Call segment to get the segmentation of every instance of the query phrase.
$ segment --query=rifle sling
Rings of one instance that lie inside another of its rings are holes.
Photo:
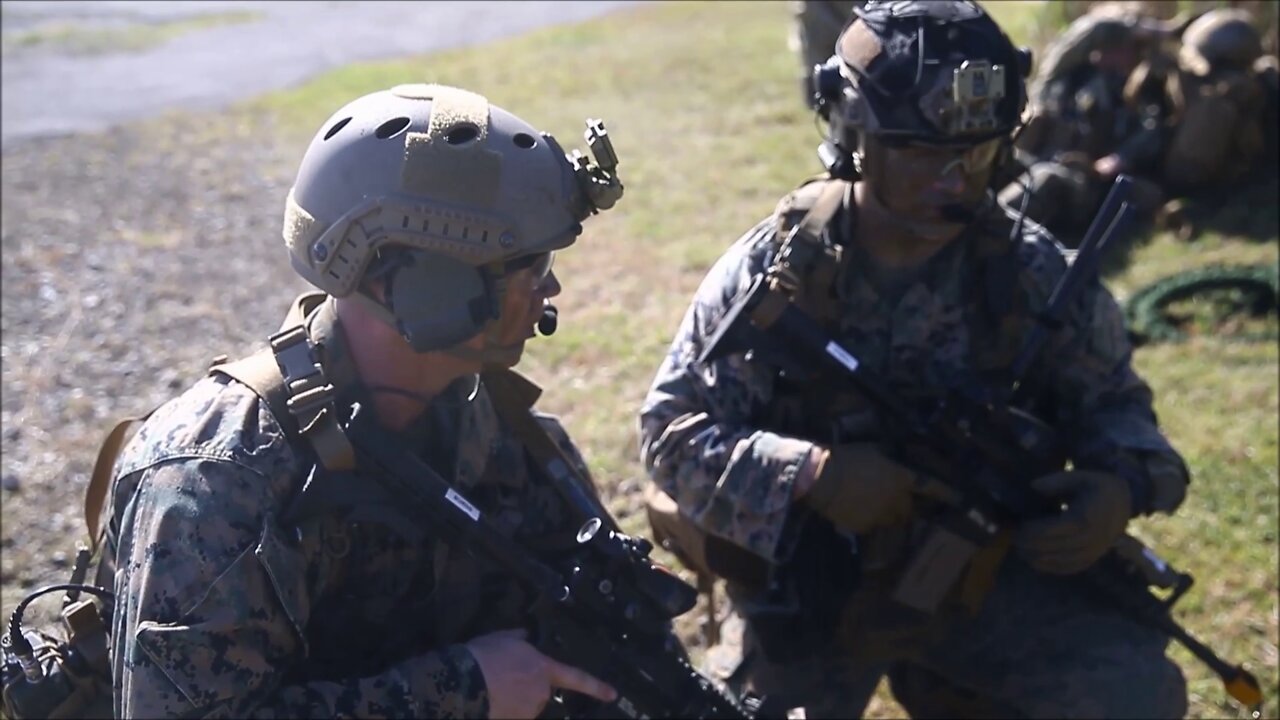
[[[538,386],[517,372],[507,369],[486,369],[482,374],[482,383],[489,391],[491,400],[500,418],[516,435],[534,461],[542,470],[569,507],[578,514],[581,523],[598,516],[614,532],[619,530],[612,517],[604,506],[590,480],[579,472],[574,463],[536,419],[530,409],[542,392]]]

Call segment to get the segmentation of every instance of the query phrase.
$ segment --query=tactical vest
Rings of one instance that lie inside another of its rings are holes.
[[[267,348],[231,363],[222,355],[212,362],[208,373],[229,376],[253,390],[268,406],[296,450],[314,454],[318,467],[341,474],[357,469],[354,449],[342,431],[334,407],[335,389],[316,360],[305,322],[326,298],[321,292],[299,295]],[[27,632],[48,670],[44,682],[28,684],[19,676],[5,676],[4,715],[13,718],[56,717],[111,717],[110,602],[97,606],[93,600],[81,600],[63,609],[61,626],[32,628]],[[617,530],[591,482],[580,473],[574,462],[530,413],[541,389],[521,375],[509,369],[484,370],[481,377],[500,420],[516,435],[538,472],[580,517],[598,516],[612,529]],[[102,554],[105,530],[100,521],[116,460],[133,428],[148,419],[155,409],[141,416],[123,419],[109,432],[98,454],[83,502],[90,547],[82,548],[71,582],[82,583],[94,556]],[[431,596],[448,596],[455,610],[473,613],[478,609],[479,589],[466,573],[451,572],[462,565],[447,562],[449,553],[462,551],[441,541],[434,558],[435,582]],[[304,672],[311,678],[335,678],[354,673],[361,658],[358,651],[345,653],[342,658],[308,658]],[[397,607],[396,614],[410,613],[435,624],[435,634],[444,643],[466,640],[444,636],[442,625],[459,618],[458,612],[438,614]],[[350,563],[353,542],[340,531],[325,535],[324,551]],[[109,589],[113,583],[114,563],[110,557],[99,558],[95,584]]]
[[[1011,239],[1014,220],[999,212],[992,212],[970,226],[956,242],[971,242],[972,257],[964,297],[979,293],[976,308],[966,317],[970,332],[971,364],[989,389],[1009,383],[1009,370],[1031,325],[1028,299],[1020,286],[1019,237]],[[830,330],[840,320],[841,308],[836,285],[846,250],[826,232],[842,208],[848,211],[849,182],[820,175],[809,179],[781,200],[775,210],[774,265],[798,306]],[[772,580],[776,585],[778,568],[769,568],[764,560],[703,531],[679,511],[673,499],[651,485],[646,491],[646,510],[655,539],[698,575],[698,588],[709,595],[714,589],[712,578],[721,577],[740,585],[762,589]],[[872,412],[869,401],[854,392],[832,392],[845,384],[825,370],[815,370],[796,382],[778,382],[768,416],[761,420],[771,428],[825,444],[839,441],[843,420]],[[988,587],[1006,548],[1000,544],[976,555],[960,591],[963,601],[974,609]],[[905,530],[891,529],[873,534],[859,551],[862,568],[895,565],[905,551]],[[705,625],[708,644],[718,641],[718,624],[711,611]],[[810,595],[825,595],[834,589],[823,585]],[[714,608],[713,598],[708,598],[707,608]],[[795,632],[795,626],[787,626],[785,632]],[[812,580],[796,577],[802,583]]]
[[[1031,323],[1027,297],[1020,287],[1018,251],[1019,239],[1009,240],[1014,221],[995,210],[970,226],[956,242],[970,242],[973,259],[968,265],[962,296],[980,298],[973,308],[965,308],[970,337],[970,364],[988,389],[1008,384],[1008,373]],[[779,202],[774,214],[776,221],[775,244],[778,261],[782,261],[797,305],[835,336],[843,312],[836,284],[843,263],[847,266],[846,249],[824,231],[834,222],[841,207],[852,213],[853,207],[844,202],[850,183],[818,176],[807,181]],[[781,392],[774,395],[773,415],[766,420],[776,429],[823,443],[842,442],[842,418],[871,411],[867,401],[854,392],[833,393],[832,388],[844,384],[832,376],[833,370],[818,369],[797,382],[780,383]]]

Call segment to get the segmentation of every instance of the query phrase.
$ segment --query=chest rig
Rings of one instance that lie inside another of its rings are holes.
[[[799,308],[836,336],[844,312],[839,289],[841,274],[848,271],[848,248],[841,245],[836,224],[838,213],[855,211],[847,200],[850,182],[816,175],[783,198],[775,210],[777,251],[768,271],[773,281],[786,291]],[[978,389],[1002,387],[1032,321],[1025,292],[1021,289],[1017,242],[1010,239],[1014,222],[999,212],[991,212],[971,225],[956,242],[967,242],[972,256],[962,279],[965,321],[970,338],[968,363],[978,378]],[[874,412],[869,403],[854,392],[832,391],[842,384],[827,370],[784,371],[780,372],[775,398],[766,422],[778,430],[826,443],[849,441],[875,427]],[[855,218],[845,217],[843,223],[852,223]]]
[[[968,243],[969,257],[963,269],[958,301],[964,303],[964,320],[969,336],[968,365],[975,378],[963,388],[905,388],[898,391],[909,400],[914,396],[923,404],[936,399],[938,394],[963,390],[970,400],[982,402],[1011,382],[1010,371],[1032,322],[1026,291],[1020,285],[1019,238],[1014,238],[1013,220],[999,212],[989,212],[974,222],[954,242]],[[768,272],[771,281],[783,289],[795,304],[836,338],[845,308],[840,295],[841,273],[848,271],[848,249],[838,244],[837,213],[853,211],[849,182],[820,176],[807,181],[782,200],[775,211],[778,248]],[[763,421],[775,430],[825,444],[837,444],[856,440],[889,441],[874,405],[830,370],[804,368],[799,372],[783,367],[777,375],[774,398]],[[881,528],[857,540],[857,571],[866,583],[895,585],[914,546],[929,536],[929,524],[917,519],[911,523]],[[974,556],[964,583],[954,586],[960,602],[976,613],[1008,546],[1005,538]],[[845,555],[844,541],[834,537],[823,523],[805,523],[797,547],[826,556]],[[843,574],[846,570],[827,568],[822,574]]]

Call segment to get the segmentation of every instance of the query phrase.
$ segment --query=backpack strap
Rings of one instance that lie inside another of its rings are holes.
[[[288,436],[306,439],[325,468],[331,471],[352,470],[355,466],[354,449],[338,423],[337,412],[333,406],[336,390],[325,374],[308,334],[306,322],[328,297],[322,292],[309,292],[301,295],[295,300],[280,330],[269,338],[269,347],[240,360],[211,367],[210,374],[220,373],[233,378],[247,386],[266,402]]]
[[[327,297],[323,292],[308,292],[295,299],[279,331],[271,337],[269,347],[234,362],[228,362],[224,354],[211,361],[208,374],[224,374],[247,386],[266,403],[288,437],[306,437],[321,460],[329,469],[345,469],[354,465],[354,455],[349,442],[338,426],[331,408],[333,388],[316,362],[306,330],[306,321]],[[90,551],[96,555],[106,532],[101,517],[115,464],[132,428],[147,420],[160,406],[156,406],[143,415],[122,420],[113,427],[100,447],[85,495],[84,512]]]
[[[970,232],[979,231],[973,246],[976,265],[976,289],[980,295],[976,316],[968,319],[971,336],[971,359],[976,370],[991,386],[999,386],[1008,381],[1008,373],[1020,350],[1030,316],[1027,298],[1020,285],[1021,265],[1019,258],[1020,237],[1010,237],[1018,221],[995,208],[984,218],[982,228],[972,227]]]
[[[782,199],[775,211],[780,248],[770,273],[796,300],[801,307],[824,323],[838,319],[839,310],[835,294],[835,280],[841,264],[842,246],[822,241],[823,233],[842,206],[850,183],[844,180],[821,176],[810,179]]]
[[[91,553],[96,554],[105,533],[105,527],[100,524],[101,515],[115,462],[132,428],[146,421],[159,406],[140,416],[127,418],[117,423],[108,434],[99,450],[84,498],[84,516],[88,534],[89,543],[88,548]]]

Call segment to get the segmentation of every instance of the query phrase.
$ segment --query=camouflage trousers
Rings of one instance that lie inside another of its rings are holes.
[[[995,584],[976,617],[955,606],[930,617],[892,601],[888,583],[869,575],[846,608],[840,627],[830,634],[831,641],[806,648],[787,648],[796,654],[781,663],[766,657],[751,619],[752,605],[731,588],[735,611],[742,613],[742,661],[728,683],[776,698],[788,707],[805,707],[806,718],[859,717],[882,678],[887,675],[896,700],[915,718],[932,717],[1181,718],[1187,710],[1187,689],[1181,670],[1165,654],[1167,639],[1160,633],[1092,600],[1069,579],[1036,573],[1012,555],[1005,562]]]

